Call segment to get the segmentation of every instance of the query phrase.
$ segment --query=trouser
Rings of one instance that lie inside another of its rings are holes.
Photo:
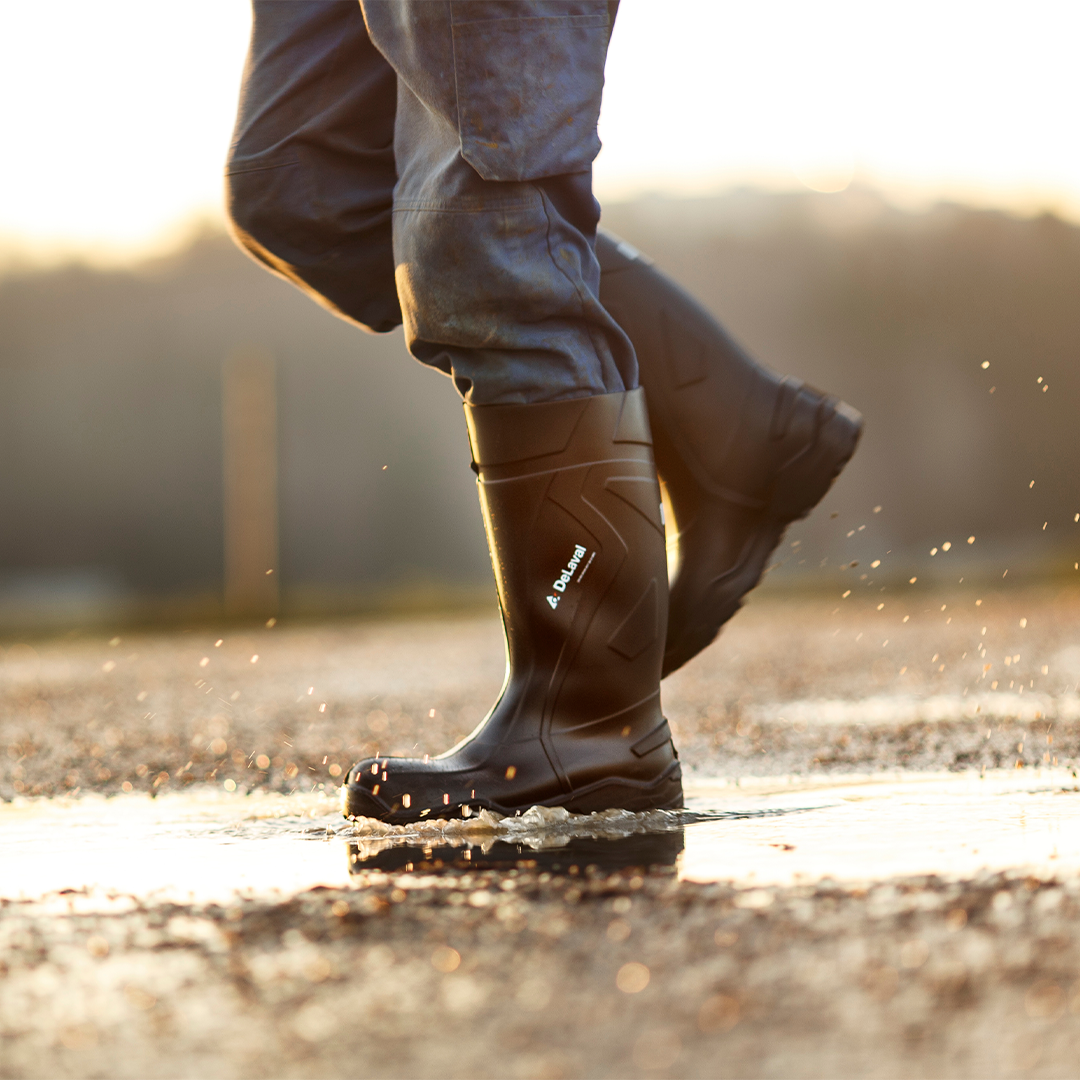
[[[236,236],[249,253],[336,313],[376,333],[403,325],[411,355],[452,377],[460,394],[471,404],[545,402],[630,390],[638,385],[637,359],[627,336],[599,302],[599,267],[594,250],[599,208],[592,194],[592,163],[600,146],[596,131],[608,39],[617,3],[582,0],[277,0],[255,0],[252,38],[227,172],[228,206]]]

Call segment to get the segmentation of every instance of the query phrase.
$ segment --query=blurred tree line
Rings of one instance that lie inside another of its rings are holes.
[[[202,231],[182,251],[126,269],[104,271],[79,265],[6,272],[0,288],[0,623],[75,611],[210,613],[219,610],[223,574],[222,369],[238,349],[261,349],[276,362],[280,576],[284,610],[358,610],[407,596],[431,599],[489,590],[489,575],[461,411],[449,381],[410,360],[399,333],[374,338],[336,319],[246,259],[220,232]],[[1074,433],[1080,390],[1080,229],[1050,215],[1029,219],[945,204],[919,214],[897,210],[872,193],[774,195],[745,191],[708,199],[647,198],[605,208],[604,222],[694,292],[761,361],[842,396],[866,415],[862,450],[821,510],[791,532],[777,581],[830,581],[853,561],[883,560],[879,575],[1028,572],[1071,572],[1080,547],[1080,453]]]

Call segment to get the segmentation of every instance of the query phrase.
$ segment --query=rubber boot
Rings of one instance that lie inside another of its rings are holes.
[[[600,301],[629,336],[636,350],[652,423],[657,468],[674,516],[670,609],[662,676],[676,670],[710,644],[760,578],[789,523],[806,516],[822,498],[854,452],[863,426],[858,411],[794,378],[777,376],[752,360],[701,305],[630,246],[602,233],[596,243],[601,269]]]
[[[633,811],[682,806],[681,768],[660,706],[659,685],[667,615],[667,590],[664,530],[644,392],[639,390],[546,404],[465,406],[479,493],[503,619],[508,665],[503,692],[491,712],[472,734],[446,754],[430,759],[383,757],[361,761],[350,770],[344,788],[344,813],[402,824],[422,818],[467,817],[483,808],[508,816],[537,805],[585,813],[618,807]]]

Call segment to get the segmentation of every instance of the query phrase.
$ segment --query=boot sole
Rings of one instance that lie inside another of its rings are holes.
[[[470,816],[483,809],[511,818],[534,805],[552,808],[563,807],[572,813],[585,814],[614,809],[638,812],[661,809],[674,810],[683,808],[684,800],[681,778],[681,766],[677,760],[672,762],[658,779],[650,782],[637,782],[621,778],[605,779],[563,795],[523,806],[504,806],[485,799],[469,800]],[[419,810],[405,809],[398,804],[389,808],[363,788],[351,784],[343,785],[343,813],[348,818],[366,817],[397,825],[413,824],[421,820],[458,819],[464,817],[459,806],[447,806],[442,813],[422,815]]]
[[[780,543],[787,528],[795,521],[805,518],[821,500],[855,453],[863,428],[863,419],[857,411],[843,403],[837,403],[833,414],[823,426],[814,442],[797,458],[781,470],[760,524],[747,543],[743,557],[737,565],[714,580],[695,606],[694,611],[674,636],[669,635],[661,677],[671,674],[713,642],[724,625],[741,607],[745,597],[760,581],[769,558]]]

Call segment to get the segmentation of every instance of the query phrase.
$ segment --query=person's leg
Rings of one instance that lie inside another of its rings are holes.
[[[393,145],[397,76],[369,39],[358,0],[254,0],[251,44],[243,81],[239,113],[227,165],[227,200],[235,238],[253,257],[297,285],[336,314],[377,332],[388,331],[401,323],[395,284],[391,234],[391,205],[396,176]]]
[[[412,355],[452,376],[465,401],[473,458],[507,640],[508,674],[504,692],[485,720],[467,740],[437,759],[380,758],[358,762],[347,775],[344,812],[398,822],[490,810],[509,815],[539,804],[581,811],[681,806],[681,770],[660,705],[659,682],[667,615],[664,533],[649,427],[631,344],[598,300],[599,269],[594,250],[598,208],[591,194],[591,163],[599,146],[595,131],[610,21],[605,3],[400,2],[363,5],[372,38],[398,73],[394,242],[397,282],[407,339]]]

